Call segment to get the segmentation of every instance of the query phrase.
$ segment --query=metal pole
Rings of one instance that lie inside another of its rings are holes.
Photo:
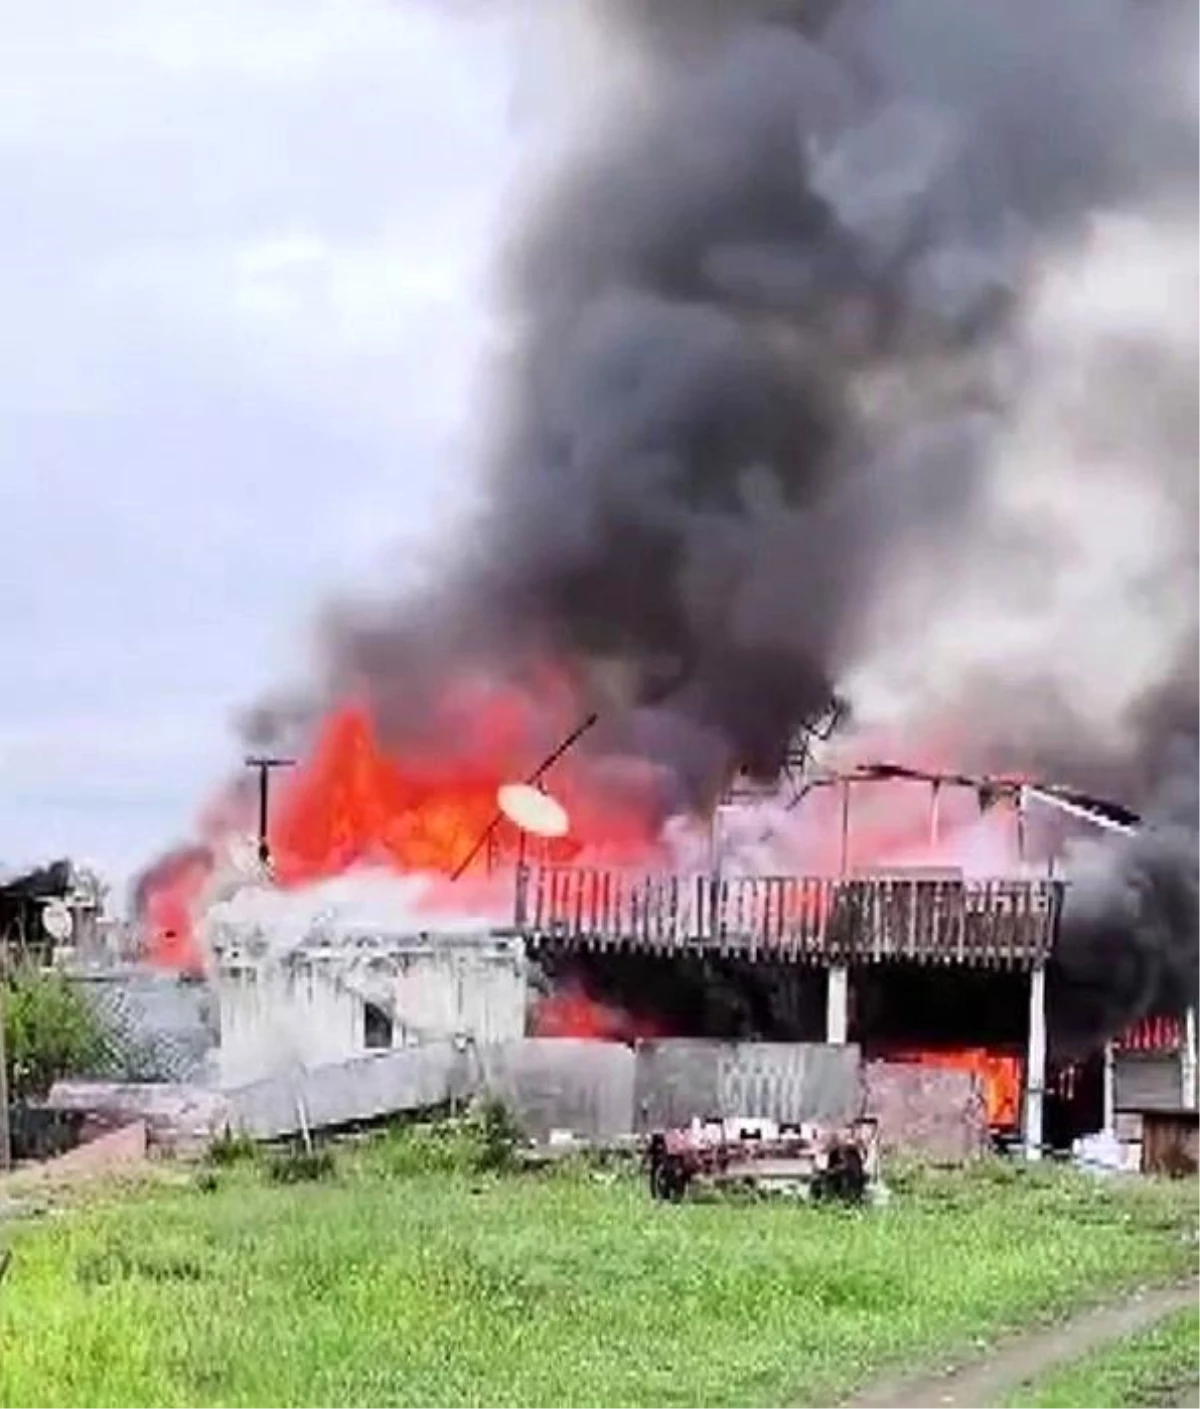
[[[930,813],[929,818],[929,844],[931,849],[937,848],[939,840],[939,822],[941,787],[940,781],[935,779],[931,785]]]
[[[848,1039],[848,968],[844,963],[830,966],[827,972],[826,1043],[844,1045]],[[840,781],[841,813],[841,831],[839,865],[839,878],[844,881],[849,873],[850,862],[849,839],[851,782],[847,777]]]
[[[259,799],[258,828],[259,844],[258,848],[260,861],[266,864],[269,859],[268,824],[269,814],[269,785],[270,769],[268,764],[264,763],[258,766]]]
[[[849,874],[850,858],[850,801],[851,783],[848,778],[842,778],[840,785],[841,807],[839,875],[843,879]]]
[[[297,761],[292,758],[265,756],[248,756],[244,761],[246,766],[258,770],[258,858],[261,865],[266,868],[270,862],[269,823],[269,802],[270,774],[273,769],[294,766]]]

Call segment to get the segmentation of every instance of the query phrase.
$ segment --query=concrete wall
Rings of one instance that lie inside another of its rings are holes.
[[[364,1051],[362,1000],[338,982],[339,967],[334,961],[318,958],[294,964],[267,963],[224,970],[217,977],[220,1021],[219,1084],[229,1087],[292,1071],[299,1066],[317,1067],[353,1059]]]
[[[229,1101],[220,1093],[193,1085],[167,1083],[101,1082],[71,1080],[54,1083],[46,1103],[52,1109],[103,1116],[114,1125],[144,1120],[150,1146],[165,1153],[184,1154],[201,1150],[222,1132],[230,1117]]]
[[[742,1044],[696,1041],[643,1044],[636,1051],[622,1045],[569,1039],[524,1039],[515,1042],[475,1046],[440,1041],[314,1069],[299,1069],[225,1092],[235,1127],[263,1138],[295,1132],[303,1118],[314,1128],[376,1118],[393,1111],[422,1109],[486,1093],[504,1099],[529,1137],[544,1140],[553,1129],[565,1129],[587,1138],[604,1139],[689,1121],[694,1116],[746,1114],[785,1120],[850,1120],[861,1108],[857,1048],[794,1044]]]
[[[523,1130],[533,1139],[545,1139],[553,1129],[566,1129],[598,1139],[616,1138],[633,1130],[634,1112],[635,1054],[625,1045],[569,1039],[529,1039],[478,1051],[478,1058],[485,1087],[509,1106]]]
[[[793,1044],[651,1043],[638,1048],[565,1039],[532,1039],[478,1047],[452,1042],[435,1042],[310,1069],[299,1068],[222,1092],[172,1086],[58,1083],[50,1101],[58,1109],[103,1111],[117,1117],[145,1119],[156,1147],[192,1149],[228,1126],[262,1139],[381,1118],[395,1112],[429,1109],[487,1093],[505,1100],[529,1136],[543,1140],[556,1128],[589,1138],[608,1139],[710,1115],[747,1115],[796,1120],[845,1121],[864,1112],[879,1119],[882,1147],[954,1161],[970,1158],[987,1147],[986,1113],[978,1080],[970,1073],[888,1063],[859,1064],[858,1048]]]
[[[987,1112],[982,1087],[977,1077],[969,1072],[890,1062],[868,1062],[863,1069],[864,1113],[878,1120],[880,1145],[885,1153],[905,1152],[933,1159],[956,1162],[976,1157],[988,1148]]]
[[[474,1087],[467,1054],[453,1043],[441,1042],[358,1058],[350,1061],[314,1069],[297,1069],[289,1074],[269,1078],[224,1092],[230,1127],[259,1138],[273,1138],[295,1133],[306,1125],[313,1130],[380,1118],[394,1112],[413,1111],[438,1107],[453,1099],[466,1099]]]
[[[471,1036],[478,1044],[515,1040],[524,1036],[527,1001],[523,947],[512,942],[481,945],[448,944],[440,939],[414,952],[403,952],[381,964],[376,998],[370,983],[363,983],[363,992],[391,1012],[395,1026],[395,1046],[459,1034]]]
[[[634,1099],[636,1128],[646,1130],[683,1123],[695,1116],[751,1115],[789,1121],[843,1121],[855,1118],[860,1109],[859,1050],[855,1045],[723,1042],[700,1040],[667,1040],[640,1044],[637,1052]]]
[[[411,940],[307,947],[283,959],[225,963],[218,976],[220,1012],[220,1082],[227,1088],[305,1068],[314,1069],[367,1056],[365,1012],[369,1001],[391,1017],[393,1049],[463,1036],[487,1044],[523,1037],[526,1012],[526,985],[523,947],[511,941],[415,937]]]

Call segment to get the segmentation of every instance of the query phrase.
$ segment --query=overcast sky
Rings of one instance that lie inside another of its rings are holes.
[[[303,668],[306,624],[327,591],[398,561],[445,522],[463,493],[475,353],[484,332],[481,280],[512,158],[510,44],[496,29],[452,24],[407,0],[0,0],[0,469],[0,627],[6,680],[0,705],[0,864],[10,867],[66,854],[98,864],[119,884],[161,845],[182,836],[209,786],[239,757],[229,718],[259,690]]]

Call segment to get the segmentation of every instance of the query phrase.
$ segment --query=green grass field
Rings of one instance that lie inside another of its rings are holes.
[[[1094,1409],[1138,1409],[1196,1401],[1200,1369],[1200,1311],[1195,1308],[1166,1318],[1162,1323],[1087,1356],[1019,1392],[1008,1401],[1012,1409],[1069,1409],[1073,1406],[1090,1406]]]
[[[0,1290],[0,1403],[6,1405],[707,1404],[824,1403],[892,1363],[909,1362],[1143,1278],[1169,1278],[1196,1266],[1196,1185],[1092,1181],[1060,1171],[991,1166],[969,1173],[898,1174],[890,1206],[856,1212],[765,1204],[653,1205],[639,1180],[590,1172],[496,1176],[430,1169],[429,1138],[397,1133],[338,1155],[333,1178],[312,1182],[274,1182],[261,1161],[164,1181],[0,1230],[15,1256]]]

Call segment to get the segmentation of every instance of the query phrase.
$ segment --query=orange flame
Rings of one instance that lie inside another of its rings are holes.
[[[955,1049],[921,1051],[889,1054],[889,1060],[972,1073],[981,1080],[989,1126],[996,1128],[1012,1128],[1019,1125],[1023,1065],[1021,1059],[1013,1055],[996,1053],[982,1048]]]
[[[374,866],[442,881],[428,888],[422,902],[432,910],[470,907],[477,900],[485,859],[510,870],[522,849],[530,862],[569,862],[586,850],[607,861],[653,860],[655,844],[646,793],[625,786],[619,796],[605,786],[584,754],[568,754],[554,769],[549,785],[566,807],[572,825],[567,837],[551,840],[522,838],[514,825],[496,816],[499,785],[528,775],[564,730],[557,709],[554,720],[516,691],[462,689],[448,699],[437,720],[437,736],[400,748],[384,747],[368,709],[353,703],[334,709],[323,722],[299,767],[277,778],[268,837],[276,883],[289,889],[333,877],[357,866]],[[212,859],[163,869],[147,885],[140,912],[151,938],[151,958],[166,967],[185,968],[200,964],[192,927],[196,910],[212,871]],[[491,826],[491,840],[470,877],[449,881]],[[224,805],[208,809],[210,832],[231,834],[234,809]],[[495,879],[482,882],[495,900]]]
[[[602,1041],[631,1043],[636,1040],[665,1036],[665,1030],[651,1017],[632,1013],[594,999],[578,987],[570,987],[541,999],[534,1012],[531,1025],[534,1036],[556,1038],[578,1038]]]

